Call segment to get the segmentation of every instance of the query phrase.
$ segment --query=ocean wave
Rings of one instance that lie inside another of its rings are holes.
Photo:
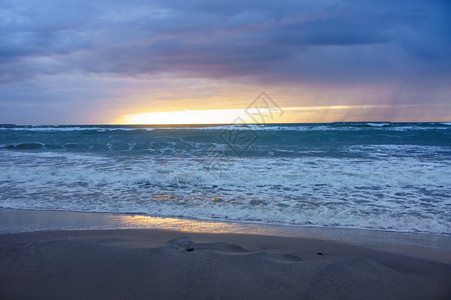
[[[444,122],[442,123],[394,123],[365,122],[361,123],[321,123],[311,124],[307,123],[303,124],[245,124],[201,125],[183,125],[163,126],[159,125],[125,126],[101,126],[103,125],[93,127],[85,126],[10,126],[0,127],[0,131],[51,132],[72,132],[89,131],[100,132],[123,131],[175,131],[180,130],[187,131],[203,131],[208,130],[213,131],[236,130],[251,130],[260,131],[264,130],[269,131],[356,131],[373,129],[374,130],[393,130],[397,131],[414,130],[428,130],[447,129],[451,123]]]
[[[45,149],[45,144],[38,142],[31,142],[29,143],[20,143],[4,145],[0,145],[0,149],[5,149],[24,150],[32,150]]]
[[[209,159],[152,157],[128,158],[107,157],[94,155],[74,155],[62,152],[57,155],[45,155],[16,152],[0,154],[1,171],[0,176],[0,206],[10,208],[49,209],[102,212],[141,213],[150,215],[229,220],[278,224],[330,226],[415,231],[442,233],[451,233],[449,222],[450,188],[451,172],[446,162],[434,161],[419,161],[413,157],[376,160],[315,158],[297,158],[293,159],[275,158],[236,158],[213,161]]]
[[[373,127],[383,127],[391,125],[391,123],[366,123],[366,125]]]

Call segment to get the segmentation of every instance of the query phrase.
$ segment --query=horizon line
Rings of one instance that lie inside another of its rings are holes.
[[[249,122],[243,123],[232,123],[234,122],[226,123],[197,123],[175,124],[170,123],[164,124],[151,124],[153,123],[145,124],[125,124],[103,123],[91,123],[69,124],[26,124],[4,123],[0,123],[0,127],[11,126],[156,126],[160,127],[165,126],[212,126],[253,125],[269,125],[290,124],[294,125],[305,124],[324,124],[347,123],[387,123],[391,124],[422,123],[451,123],[451,119],[447,121],[343,121],[321,122],[280,122],[270,123],[272,122],[264,123]]]

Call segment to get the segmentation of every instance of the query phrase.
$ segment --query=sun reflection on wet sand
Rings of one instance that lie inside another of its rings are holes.
[[[414,233],[379,231],[360,229],[312,227],[281,225],[273,225],[217,221],[213,220],[209,221],[156,217],[140,215],[121,215],[106,213],[97,213],[54,211],[38,211],[0,208],[0,234],[48,230],[102,230],[125,229],[153,229],[195,233],[240,234],[252,234],[304,238],[322,239],[363,245],[383,249],[397,249],[397,251],[412,251],[418,254],[431,255],[449,260],[450,245],[448,236],[434,235],[423,233]]]
[[[253,234],[292,237],[298,237],[331,240],[342,242],[352,243],[384,249],[388,248],[395,249],[399,251],[405,251],[414,249],[417,253],[426,253],[426,255],[433,255],[439,257],[443,256],[439,249],[449,249],[449,245],[446,247],[446,238],[439,236],[430,236],[422,234],[366,230],[362,229],[330,228],[286,226],[244,223],[229,223],[218,221],[208,221],[155,217],[139,215],[111,215],[112,221],[121,227],[125,228],[142,229],[152,229],[169,230],[196,233]]]
[[[259,226],[251,224],[245,224],[229,223],[213,221],[208,221],[192,220],[172,218],[153,217],[138,215],[109,215],[113,219],[112,221],[121,227],[127,228],[146,229],[156,229],[171,230],[187,232],[198,232],[221,233],[240,233],[263,234],[269,234],[277,232],[269,227]]]

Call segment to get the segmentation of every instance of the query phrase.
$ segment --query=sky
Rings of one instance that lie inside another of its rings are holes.
[[[302,1],[280,1],[250,0],[232,1],[200,0],[128,1],[0,0],[0,123],[31,124],[85,124],[150,123],[192,119],[202,122],[233,120],[263,92],[285,113],[272,122],[391,121],[451,121],[451,1],[419,0],[342,1],[326,0]]]

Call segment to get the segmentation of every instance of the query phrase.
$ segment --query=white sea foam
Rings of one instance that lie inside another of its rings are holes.
[[[179,158],[160,156],[116,157],[88,154],[56,153],[39,153],[3,151],[0,155],[0,206],[12,208],[47,209],[106,212],[141,213],[152,215],[244,221],[277,224],[314,225],[416,231],[440,233],[451,233],[449,218],[451,169],[448,161],[424,161],[409,157],[379,159],[305,158],[243,158],[215,159]]]
[[[446,129],[451,123],[447,122],[438,123],[446,126],[442,127],[430,126],[425,126],[420,123],[414,124],[388,123],[356,123],[326,124],[299,124],[295,125],[273,124],[258,124],[234,123],[223,125],[194,125],[178,126],[174,127],[170,126],[166,127],[162,126],[132,127],[134,126],[120,127],[88,127],[72,126],[68,127],[60,126],[42,126],[20,127],[0,127],[0,131],[4,131],[8,130],[13,131],[51,132],[59,132],[94,131],[100,132],[119,131],[143,131],[166,130],[232,130],[236,129],[262,131],[299,131],[303,132],[308,131],[351,131],[368,130],[368,127],[360,125],[366,125],[375,130],[379,129],[399,131],[414,130],[429,130]]]
[[[390,125],[390,123],[365,123],[368,125],[374,127],[382,127]]]
[[[329,124],[307,124],[289,125],[279,124],[275,125],[265,124],[234,124],[218,126],[210,126],[194,127],[190,126],[184,127],[179,127],[176,129],[189,130],[232,130],[236,129],[262,131],[298,131],[302,132],[315,131],[356,131],[373,129],[371,130],[390,130],[397,131],[420,130],[429,130],[446,129],[446,127],[422,126],[391,123],[367,123],[357,124],[353,123],[349,124],[344,123],[340,126]],[[174,127],[160,127],[156,130],[174,130]],[[360,125],[368,125],[369,127],[362,126]]]

